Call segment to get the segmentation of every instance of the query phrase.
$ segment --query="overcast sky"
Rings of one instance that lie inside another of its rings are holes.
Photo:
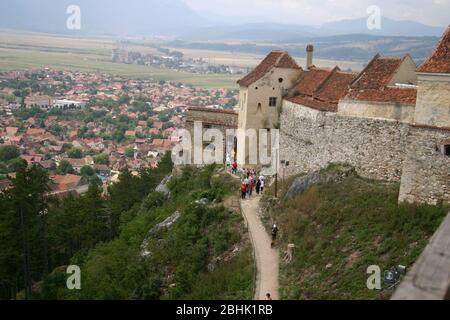
[[[319,24],[330,21],[359,18],[367,15],[366,12],[368,7],[372,5],[378,5],[383,16],[398,20],[412,20],[434,26],[447,26],[450,22],[450,0],[184,0],[187,4],[197,11],[213,13],[217,15],[230,16],[239,16],[257,18],[252,20],[271,21],[300,24]]]

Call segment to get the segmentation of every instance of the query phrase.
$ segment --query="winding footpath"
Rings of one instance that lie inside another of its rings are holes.
[[[260,197],[255,195],[249,200],[241,200],[241,205],[243,213],[247,221],[250,235],[252,242],[254,248],[257,268],[256,286],[255,295],[255,300],[264,300],[267,293],[270,293],[273,300],[278,300],[279,296],[278,292],[279,286],[279,255],[277,250],[271,248],[271,240],[269,235],[266,231],[260,218],[258,215]]]

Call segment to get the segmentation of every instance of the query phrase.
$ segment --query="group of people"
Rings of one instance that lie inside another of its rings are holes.
[[[265,176],[258,176],[254,169],[244,169],[243,172],[241,184],[241,195],[243,200],[249,198],[251,198],[255,190],[257,195],[263,194],[265,186]]]

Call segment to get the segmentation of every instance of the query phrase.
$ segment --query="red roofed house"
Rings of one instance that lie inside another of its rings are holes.
[[[33,137],[39,136],[45,134],[45,130],[44,129],[34,128],[30,128],[26,131],[26,135],[29,136],[35,136]]]
[[[79,194],[86,192],[88,188],[89,184],[83,181],[82,177],[74,175],[69,174],[64,176],[60,175],[55,175],[50,177],[53,183],[52,190],[52,194],[68,193],[72,191],[76,191]]]
[[[419,84],[416,109],[414,122],[419,125],[425,125],[439,127],[450,128],[450,26],[449,26],[437,47],[431,55],[417,70]]]
[[[417,88],[417,77],[415,72],[416,66],[409,54],[401,58],[382,58],[378,53],[352,82],[348,93],[344,99],[339,103],[338,112],[341,116],[387,119],[410,123],[413,121],[416,100]]]
[[[6,130],[6,135],[9,137],[13,137],[17,134],[18,130],[18,128],[16,127],[7,127]]]
[[[177,143],[176,141],[167,140],[161,139],[154,139],[151,145],[151,150],[157,151],[161,153],[164,153],[172,150],[173,148]]]
[[[250,73],[238,81],[240,88],[240,99],[239,128],[246,129],[250,128],[255,129],[269,129],[277,127],[279,119],[279,113],[281,106],[283,96],[287,90],[291,89],[294,82],[298,79],[302,72],[302,68],[298,66],[294,59],[286,52],[277,51],[273,51]]]

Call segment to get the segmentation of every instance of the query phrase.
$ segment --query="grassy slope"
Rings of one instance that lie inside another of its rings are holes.
[[[160,202],[154,192],[143,202],[139,210],[126,216],[136,216],[123,226],[120,236],[115,240],[98,246],[87,254],[74,257],[73,264],[80,265],[82,273],[82,290],[73,294],[61,289],[66,279],[57,271],[44,282],[41,293],[42,298],[59,299],[252,299],[254,269],[250,244],[239,213],[229,211],[221,205],[220,199],[238,198],[236,191],[238,187],[230,177],[217,175],[212,167],[201,170],[188,170],[181,176],[173,179],[170,184],[173,195],[171,200]],[[163,221],[177,210],[182,213],[180,218],[171,228],[152,237],[148,246],[152,256],[145,259],[140,258],[141,243],[147,238],[149,231],[158,223]],[[216,205],[196,205],[194,201],[201,198],[219,199]],[[214,271],[208,271],[208,265],[218,257],[222,258],[215,265]],[[233,253],[235,247],[240,249]]]
[[[366,270],[369,265],[379,265],[382,271],[399,264],[411,267],[424,248],[429,238],[440,224],[447,212],[446,208],[429,206],[397,205],[399,186],[395,184],[367,180],[357,177],[350,177],[339,183],[314,186],[302,195],[269,208],[269,214],[266,218],[268,223],[275,221],[280,225],[282,240],[281,248],[285,249],[288,243],[295,243],[296,251],[293,262],[287,265],[283,262],[281,270],[281,279],[282,297],[286,299],[388,299],[393,291],[369,291],[366,286],[367,277]],[[269,189],[267,200],[273,191]]]

